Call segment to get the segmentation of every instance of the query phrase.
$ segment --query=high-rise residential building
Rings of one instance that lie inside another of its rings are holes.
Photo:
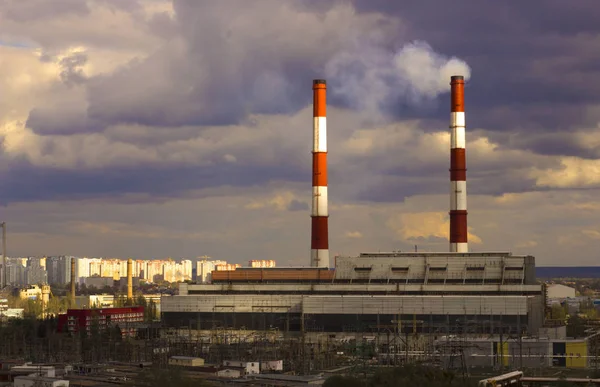
[[[227,262],[219,260],[209,260],[205,259],[197,262],[196,277],[196,283],[209,283],[211,280],[211,271],[216,270],[216,266],[221,265],[226,265]]]
[[[47,278],[46,265],[46,258],[29,258],[27,263],[26,272],[26,281],[25,281],[27,285],[42,284],[46,284],[48,280]]]
[[[184,274],[185,280],[191,280],[192,278],[192,274],[193,262],[190,260],[183,260],[181,261],[182,269]]]
[[[141,279],[145,278],[145,274],[147,270],[147,261],[145,260],[134,260],[133,263],[132,267],[133,273],[133,277],[136,277]]]
[[[68,284],[71,280],[71,261],[75,259],[75,270],[76,282],[84,283],[86,278],[94,277],[107,278],[118,280],[127,276],[127,259],[80,258],[71,256],[48,256],[50,257],[7,258],[7,280],[10,285],[17,286],[48,284]],[[160,281],[173,282],[182,282],[194,279],[197,271],[199,282],[209,282],[212,270],[234,270],[242,265],[236,264],[229,264],[225,261],[209,261],[205,259],[198,262],[186,259],[179,261],[168,259],[166,260],[134,260],[132,267],[132,277],[152,283]],[[270,261],[265,261],[261,265],[268,266]]]
[[[100,268],[103,261],[99,258],[90,258],[84,257],[86,258],[76,258],[76,274],[78,278],[83,278],[90,277],[94,275],[100,275]]]
[[[146,270],[145,274],[144,279],[149,282],[155,282],[163,280],[163,271],[164,261],[152,260],[154,261],[148,261],[146,266]]]
[[[187,280],[191,280],[191,276],[192,262],[189,260],[184,260],[180,262],[170,260],[163,263],[163,277],[164,281],[171,282],[183,282]]]
[[[102,259],[97,258],[99,259],[96,259],[90,260],[89,265],[89,276],[102,276]]]
[[[50,257],[46,257],[46,267],[48,283],[52,285],[55,284],[65,284],[70,283],[71,279],[71,260],[76,259],[77,261],[77,258],[70,256],[54,256]],[[76,277],[77,275],[77,264],[76,262]]]
[[[21,286],[27,284],[26,279],[26,260],[24,261],[21,259],[10,259],[7,263],[7,281],[9,285],[16,286]]]

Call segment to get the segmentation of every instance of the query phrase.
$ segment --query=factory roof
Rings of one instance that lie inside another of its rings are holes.
[[[450,256],[467,257],[471,256],[478,257],[486,256],[503,257],[513,256],[511,252],[501,251],[464,252],[411,252],[393,251],[388,252],[366,252],[360,253],[359,257],[378,257],[401,256],[423,257],[426,256]],[[515,257],[521,257],[520,255]]]
[[[214,270],[218,272],[223,271],[247,270],[273,270],[271,271],[285,270],[333,270],[333,268],[323,267],[300,266],[299,266],[282,266],[278,267],[238,267],[233,270]]]

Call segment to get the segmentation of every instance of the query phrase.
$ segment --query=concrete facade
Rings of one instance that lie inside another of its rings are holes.
[[[544,313],[542,289],[535,279],[535,259],[530,256],[514,256],[508,253],[364,253],[357,257],[337,257],[332,281],[313,283],[299,281],[277,282],[225,282],[209,284],[180,284],[179,295],[163,298],[161,309],[164,321],[173,327],[188,326],[204,329],[219,327],[242,328],[259,330],[276,328],[282,331],[312,331],[337,332],[363,330],[370,331],[385,329],[394,321],[407,320],[419,320],[417,330],[424,332],[444,331],[444,327],[457,321],[468,321],[480,333],[494,333],[499,325],[511,326],[512,331],[523,331],[534,336],[543,323]]]

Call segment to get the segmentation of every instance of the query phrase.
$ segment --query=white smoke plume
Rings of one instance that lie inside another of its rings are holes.
[[[376,45],[357,44],[353,49],[339,52],[325,65],[325,74],[335,85],[330,92],[334,96],[343,100],[353,108],[378,115],[382,114],[386,106],[397,101],[416,106],[433,99],[450,90],[450,76],[455,75],[463,75],[467,81],[471,72],[470,67],[464,61],[454,57],[447,57],[436,53],[426,42],[416,41],[406,45],[395,53]]]

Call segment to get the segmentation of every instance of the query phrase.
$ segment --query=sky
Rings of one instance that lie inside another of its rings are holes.
[[[329,226],[331,254],[353,255],[369,251],[448,251],[450,75],[463,75],[466,81],[468,219],[470,251],[505,251],[536,256],[537,265],[597,265],[600,246],[600,8],[595,0],[582,0],[574,4],[556,0],[485,2],[477,0],[394,2],[386,0],[127,0],[7,0],[0,3],[0,219],[8,223],[8,256],[64,254],[89,257],[192,258],[203,255],[244,264],[251,259],[276,259],[279,265],[309,265],[312,126],[312,79],[328,80]]]

